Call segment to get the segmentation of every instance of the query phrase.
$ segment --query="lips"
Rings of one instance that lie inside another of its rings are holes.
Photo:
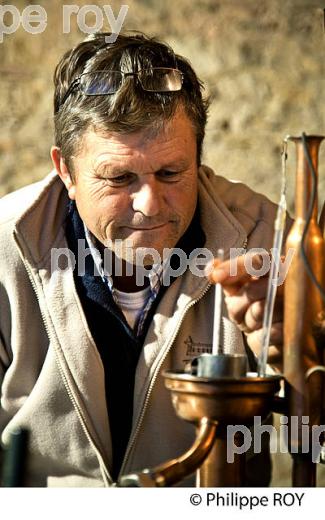
[[[159,229],[167,225],[167,223],[166,223],[155,226],[149,227],[134,227],[126,226],[127,228],[132,230],[135,231],[139,231],[154,230]]]

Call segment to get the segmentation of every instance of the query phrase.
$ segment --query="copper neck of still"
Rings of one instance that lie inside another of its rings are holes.
[[[297,160],[296,181],[295,208],[295,214],[296,218],[306,219],[309,204],[312,193],[312,175],[305,153],[302,138],[300,137],[290,137],[289,139],[296,143],[296,154]],[[316,174],[316,178],[315,182],[317,183],[318,162],[319,148],[324,136],[305,136],[306,143],[310,156],[314,170]],[[313,206],[312,219],[317,221],[318,211],[318,202],[316,196],[315,201]]]

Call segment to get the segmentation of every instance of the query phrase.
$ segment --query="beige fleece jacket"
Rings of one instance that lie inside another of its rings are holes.
[[[43,180],[6,196],[0,202],[0,375],[1,393],[0,426],[3,442],[7,443],[10,430],[18,426],[27,427],[30,434],[26,484],[30,486],[109,486],[113,484],[110,473],[112,455],[109,420],[106,407],[103,365],[87,324],[74,284],[72,270],[51,273],[51,248],[67,247],[63,226],[67,209],[67,193],[60,179],[53,172]],[[214,293],[206,278],[194,276],[188,269],[166,292],[151,323],[137,367],[134,396],[133,427],[121,474],[153,466],[183,453],[192,443],[195,435],[194,427],[181,421],[176,415],[161,375],[162,370],[182,368],[187,361],[201,352],[211,350]],[[215,254],[221,246],[227,254],[230,248],[249,247],[271,247],[276,206],[244,185],[217,176],[208,167],[200,167],[199,197],[202,225],[207,238],[205,246]],[[243,352],[241,331],[228,319],[224,308],[222,332],[225,350],[229,352]]]

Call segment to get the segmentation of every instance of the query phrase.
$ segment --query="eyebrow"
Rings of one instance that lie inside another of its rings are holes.
[[[122,169],[117,166],[113,166],[103,161],[103,163],[99,164],[94,168],[96,172],[100,171],[103,169],[113,175],[122,175],[135,173],[133,171],[126,169]],[[157,172],[170,169],[182,170],[188,168],[188,162],[182,159],[181,160],[165,164],[160,167]]]

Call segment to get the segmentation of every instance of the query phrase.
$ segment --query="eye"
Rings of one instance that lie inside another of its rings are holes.
[[[130,180],[131,175],[129,174],[125,174],[109,179],[112,182],[119,183],[123,183],[128,181],[129,180]]]
[[[131,182],[132,182],[134,175],[131,173],[126,173],[121,175],[113,177],[103,177],[103,178],[109,185],[114,186],[122,186],[127,185]]]
[[[170,182],[176,182],[179,178],[181,174],[181,172],[180,171],[176,171],[168,170],[163,169],[163,170],[158,171],[156,175],[163,180]]]

